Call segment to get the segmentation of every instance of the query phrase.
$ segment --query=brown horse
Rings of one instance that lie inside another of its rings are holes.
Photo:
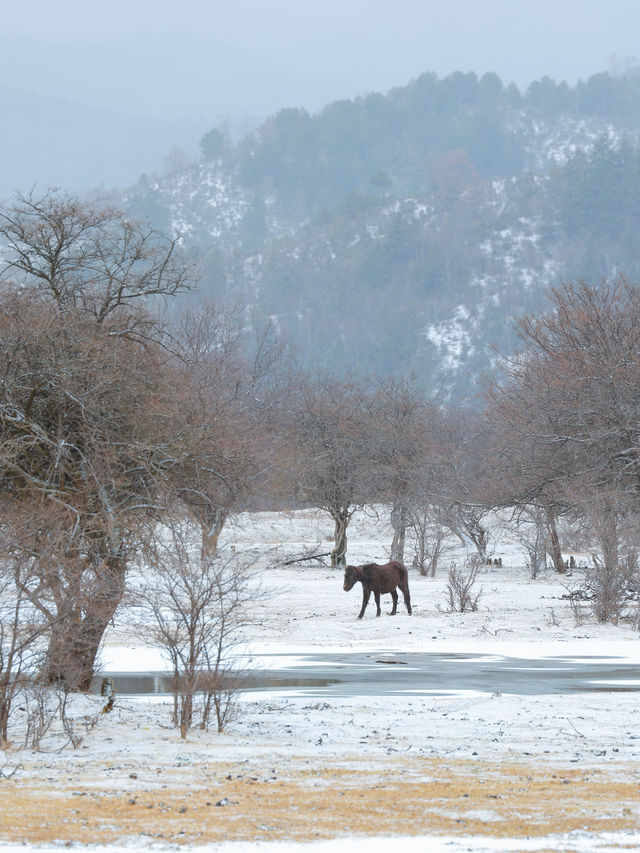
[[[362,582],[363,598],[362,607],[357,619],[362,619],[372,591],[374,595],[377,609],[376,617],[381,615],[380,595],[390,593],[393,601],[393,607],[390,615],[395,615],[397,611],[398,595],[396,587],[402,591],[407,609],[410,616],[412,612],[408,582],[408,575],[406,567],[398,561],[392,561],[383,565],[372,563],[359,566],[346,565],[345,570],[343,589],[349,592],[357,582]]]

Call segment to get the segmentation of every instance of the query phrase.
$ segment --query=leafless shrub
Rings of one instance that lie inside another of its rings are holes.
[[[517,537],[525,552],[527,560],[526,565],[529,570],[531,579],[536,579],[547,566],[547,553],[550,549],[545,523],[545,513],[541,508],[531,507],[522,511],[517,520]]]
[[[478,558],[481,564],[486,564],[489,541],[489,531],[484,525],[484,519],[488,512],[486,507],[479,505],[460,502],[454,502],[447,509],[443,516],[443,521],[460,541],[465,549],[471,550],[471,546],[477,550]]]
[[[592,610],[598,622],[603,623],[610,622],[617,625],[625,602],[625,590],[622,574],[615,568],[611,568],[600,562],[596,562],[594,566],[586,570],[588,587],[592,592],[590,603]]]
[[[547,568],[546,555],[547,552],[543,545],[542,550],[536,541],[523,543],[527,556],[526,565],[529,570],[529,575],[532,580],[537,579],[542,571]]]
[[[579,589],[573,589],[566,595],[562,597],[568,601],[574,621],[575,626],[579,626],[585,623],[586,614],[585,597]]]
[[[637,598],[639,584],[638,569],[638,556],[635,551],[626,555],[624,559],[615,566],[609,566],[595,555],[593,557],[593,565],[584,570],[585,579],[588,588],[591,592],[590,603],[594,614],[598,622],[603,623],[610,622],[617,625],[630,600]]]
[[[481,566],[485,565],[486,560],[478,553],[468,553],[466,559],[468,566],[473,568],[479,570]]]
[[[547,615],[547,625],[550,627],[559,627],[560,625],[559,621],[553,608],[550,608]]]
[[[2,533],[3,547],[0,551],[0,746],[8,741],[10,720],[15,702],[21,693],[31,681],[43,662],[45,651],[45,637],[48,621],[31,602],[29,592],[32,581],[31,572],[31,562],[28,556],[12,549],[6,526]]]
[[[447,591],[449,610],[451,612],[460,612],[477,611],[479,600],[482,594],[482,589],[474,593],[473,588],[476,582],[479,568],[473,565],[469,567],[469,571],[465,574],[462,570],[458,570],[454,564],[450,569],[448,574]]]
[[[561,518],[558,523],[558,531],[562,546],[565,551],[582,552],[588,552],[594,547],[594,536],[592,528],[585,519],[580,517],[576,519]]]
[[[80,724],[71,711],[71,703],[76,696],[62,684],[51,685],[42,681],[30,680],[23,683],[17,697],[21,714],[21,736],[22,746],[37,750],[61,750],[70,746],[75,750],[81,745],[85,733],[95,726],[100,716],[100,711],[93,707],[93,713],[83,716]]]
[[[26,721],[24,736],[24,745],[36,750],[40,749],[44,738],[49,732],[58,716],[58,705],[56,693],[50,686],[36,683],[22,685],[21,705],[24,709]]]
[[[76,721],[69,713],[69,692],[64,686],[58,691],[59,713],[59,717],[62,724],[62,729],[68,740],[68,743],[76,750],[83,740],[83,736],[78,729]]]
[[[422,576],[435,577],[441,559],[454,548],[447,541],[450,532],[442,525],[432,520],[429,513],[417,510],[411,513],[411,533],[413,540],[414,550],[413,567],[418,569]]]
[[[592,565],[579,569],[578,580],[572,586],[567,588],[567,594],[562,597],[569,601],[576,623],[581,625],[585,618],[585,610],[588,606],[598,622],[617,624],[624,616],[633,623],[636,618],[634,614],[638,607],[637,603],[640,595],[640,570],[638,564],[638,552],[631,550],[615,564],[605,561],[596,554],[592,554]]]
[[[234,661],[233,654],[239,630],[249,619],[248,609],[243,607],[250,599],[251,564],[235,556],[228,560],[214,559],[202,554],[193,525],[173,520],[168,522],[159,532],[147,554],[150,572],[144,583],[134,593],[145,616],[150,618],[150,624],[142,628],[143,635],[161,647],[171,663],[174,701],[173,719],[183,738],[194,725],[206,729],[213,714],[220,733],[234,714],[238,687],[232,675]]]
[[[636,600],[630,608],[629,612],[627,616],[629,622],[633,630],[637,631],[640,630],[640,600]]]

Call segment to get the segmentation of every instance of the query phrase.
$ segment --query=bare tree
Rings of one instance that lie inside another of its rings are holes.
[[[524,548],[527,556],[527,564],[529,568],[531,579],[536,579],[542,570],[546,568],[546,561],[548,546],[548,530],[545,522],[546,514],[544,509],[535,505],[528,505],[518,510],[510,522],[515,525],[518,539]]]
[[[146,563],[144,579],[134,592],[133,599],[150,621],[142,626],[142,635],[161,647],[169,659],[173,671],[174,721],[184,739],[194,724],[206,729],[213,711],[218,731],[222,732],[234,709],[237,690],[232,671],[234,645],[238,642],[240,629],[249,621],[251,566],[240,558],[223,561],[201,556],[193,525],[178,521],[173,511],[160,527],[145,555]]]
[[[184,386],[189,392],[182,399],[183,410],[191,429],[190,452],[171,472],[172,490],[186,505],[201,529],[203,559],[217,557],[219,536],[229,515],[247,507],[258,492],[264,495],[273,443],[269,431],[273,408],[282,390],[281,384],[285,378],[286,345],[270,325],[258,330],[247,328],[246,317],[239,309],[227,309],[208,302],[186,310],[181,315],[176,335],[180,361],[186,374]]]
[[[482,562],[486,562],[488,557],[488,532],[482,521],[490,509],[480,504],[463,503],[456,500],[450,504],[443,516],[449,528],[460,540],[463,546],[467,548],[471,545],[476,549]]]
[[[176,375],[164,343],[164,329],[143,303],[144,298],[173,294],[187,285],[187,270],[176,263],[174,243],[156,242],[151,231],[123,217],[63,195],[50,194],[38,199],[21,197],[13,208],[0,213],[0,240],[5,241],[3,277],[5,281],[0,294],[0,496],[6,514],[40,514],[44,507],[57,508],[52,536],[35,529],[23,542],[39,581],[21,590],[33,606],[49,620],[49,645],[45,670],[50,681],[63,679],[69,688],[88,689],[102,635],[124,593],[127,567],[147,534],[148,522],[161,512],[159,497],[166,488],[167,473],[184,453],[184,417],[172,394]]]
[[[31,602],[28,593],[29,588],[39,581],[33,570],[33,562],[24,547],[25,519],[5,518],[4,531],[0,548],[0,748],[9,740],[9,725],[14,702],[42,664],[46,644],[43,638],[50,624]]]
[[[353,513],[370,499],[375,450],[366,387],[352,382],[343,382],[331,379],[322,379],[315,381],[302,381],[283,422],[283,429],[286,433],[286,467],[282,469],[285,488],[301,503],[318,507],[326,511],[334,521],[334,547],[331,557],[332,567],[346,566],[347,532]]]
[[[640,592],[640,577],[638,569],[638,546],[640,542],[640,532],[633,503],[618,489],[596,491],[593,487],[582,489],[574,482],[572,486],[572,502],[589,524],[597,547],[591,552],[591,564],[580,570],[586,594],[592,611],[598,622],[611,622],[616,625],[629,604],[629,595]]]
[[[512,500],[524,504],[534,502],[545,509],[552,556],[558,571],[565,571],[555,522],[559,514],[570,513],[588,519],[601,545],[603,565],[615,574],[624,516],[636,512],[640,480],[640,381],[640,288],[621,277],[596,288],[584,283],[563,285],[552,291],[552,312],[537,316],[527,316],[518,323],[523,351],[505,362],[505,382],[492,390],[490,411],[493,423],[503,431],[497,456],[509,460],[517,474]]]
[[[391,559],[403,562],[407,529],[412,523],[414,506],[425,496],[427,479],[433,479],[434,458],[439,450],[438,446],[440,413],[436,406],[424,397],[411,381],[391,379],[381,383],[372,397],[370,404],[371,457],[375,464],[375,489],[380,498],[391,504],[391,522],[394,532],[391,548]]]
[[[432,507],[428,506],[421,508],[415,505],[410,510],[409,515],[414,546],[414,552],[413,567],[418,569],[421,575],[435,578],[441,559],[453,548],[448,541],[450,530],[440,523]]]
[[[594,483],[603,478],[636,488],[639,466],[637,450],[637,416],[640,404],[640,387],[638,381],[640,333],[638,322],[640,315],[640,288],[621,277],[614,282],[595,287],[582,283],[577,286],[567,284],[552,291],[553,312],[536,317],[524,317],[519,327],[526,354],[520,369],[511,374],[514,382],[525,380],[539,402],[540,420],[530,432],[532,438],[541,449],[550,444],[555,446],[558,463],[564,465],[565,481],[572,477],[591,477]]]
[[[436,505],[439,519],[461,542],[465,548],[474,547],[483,563],[487,561],[489,540],[485,519],[492,507],[487,485],[491,478],[491,462],[488,452],[488,433],[486,423],[474,413],[462,410],[448,409],[442,428],[440,459],[444,470],[439,476],[442,485],[438,494],[434,495],[432,503]]]
[[[175,240],[169,239],[145,224],[131,219],[121,210],[78,198],[66,193],[52,191],[41,195],[18,195],[12,206],[0,211],[0,242],[3,247],[0,280],[12,282],[27,290],[32,298],[48,300],[63,308],[80,310],[92,316],[95,322],[102,323],[108,317],[139,304],[140,299],[153,296],[168,297],[194,285],[193,268],[177,255]],[[142,319],[134,309],[130,316],[131,326],[140,329]]]

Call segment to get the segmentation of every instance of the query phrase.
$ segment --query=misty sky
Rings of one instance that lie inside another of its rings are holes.
[[[334,99],[401,86],[424,71],[434,71],[443,76],[455,70],[492,71],[522,87],[545,74],[572,82],[611,67],[612,55],[623,61],[635,56],[640,20],[638,0],[117,0],[96,4],[81,0],[3,0],[0,40],[0,82],[8,87],[66,99],[125,114],[210,121],[220,115],[262,117],[284,106],[301,105],[313,110]]]
[[[31,187],[61,186],[75,191],[128,186],[144,172],[159,173],[177,162],[171,151],[191,161],[199,156],[198,141],[211,127],[225,127],[237,139],[282,107],[302,106],[313,112],[335,100],[402,86],[426,71],[443,77],[454,71],[497,72],[505,83],[515,82],[522,88],[545,75],[571,83],[612,67],[614,56],[621,67],[635,59],[640,20],[639,0],[112,0],[100,4],[82,0],[0,0],[0,198]]]

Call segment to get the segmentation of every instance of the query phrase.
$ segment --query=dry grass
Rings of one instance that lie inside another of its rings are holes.
[[[126,793],[108,784],[108,766],[93,769],[90,778],[52,790],[44,782],[4,780],[1,791],[0,840],[16,842],[57,842],[112,843],[134,835],[199,845],[210,841],[270,839],[309,840],[342,836],[447,834],[456,836],[539,837],[580,829],[594,833],[635,828],[640,825],[640,802],[634,768],[621,766],[604,770],[556,769],[535,764],[446,761],[438,759],[379,760],[374,770],[355,760],[334,765],[301,759],[287,763],[286,767],[205,764],[167,770],[156,780],[142,770]]]

